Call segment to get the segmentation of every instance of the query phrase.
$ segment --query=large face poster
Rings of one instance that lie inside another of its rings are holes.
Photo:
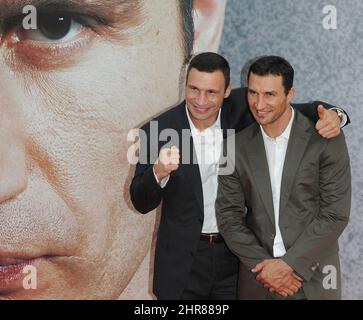
[[[324,12],[325,1],[275,1],[266,8],[265,1],[185,0],[138,0],[133,1],[111,0],[0,0],[0,298],[9,299],[152,299],[152,278],[153,252],[160,211],[141,216],[132,206],[129,195],[129,186],[135,168],[129,156],[133,141],[129,132],[184,99],[185,67],[190,54],[206,51],[219,51],[231,61],[233,85],[239,87],[241,71],[248,60],[263,54],[279,54],[291,60],[297,71],[297,87],[302,89],[299,98],[308,100],[319,99],[341,105],[355,122],[344,131],[350,150],[353,180],[353,193],[351,221],[341,240],[343,298],[362,299],[362,255],[361,242],[363,221],[359,215],[362,204],[362,152],[359,144],[363,138],[359,124],[363,120],[359,107],[362,67],[359,54],[362,50],[360,17],[356,14],[363,6],[359,1],[336,2],[336,6]],[[337,18],[337,27],[333,30],[324,30],[324,18],[328,29]],[[312,9],[314,24],[306,17]],[[311,55],[304,48],[321,54]],[[291,31],[295,34],[288,37],[283,34]]]

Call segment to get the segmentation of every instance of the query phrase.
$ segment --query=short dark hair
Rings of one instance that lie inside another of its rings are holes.
[[[259,76],[265,76],[270,75],[281,76],[283,81],[283,85],[285,90],[285,94],[287,95],[293,86],[294,74],[294,70],[290,63],[282,57],[276,56],[264,56],[259,58],[250,66],[247,79],[249,80],[250,74],[252,73]]]
[[[225,82],[225,91],[230,83],[230,67],[228,61],[222,56],[216,53],[212,52],[206,52],[196,55],[190,62],[187,72],[187,80],[191,69],[194,68],[201,72],[205,72],[210,73],[217,71],[221,71],[223,74]]]
[[[185,62],[188,62],[191,53],[193,48],[194,38],[194,24],[192,12],[193,12],[193,7],[194,1],[192,0],[179,0],[179,7],[181,22],[181,27],[183,31],[183,46],[184,52]]]

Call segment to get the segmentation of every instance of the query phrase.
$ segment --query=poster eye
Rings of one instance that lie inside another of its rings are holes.
[[[39,14],[37,21],[37,29],[33,30],[34,29],[26,30],[24,32],[24,38],[35,41],[47,42],[58,41],[66,41],[70,40],[76,36],[83,29],[83,25],[74,18],[70,13],[62,12],[53,12],[51,13],[44,14]]]

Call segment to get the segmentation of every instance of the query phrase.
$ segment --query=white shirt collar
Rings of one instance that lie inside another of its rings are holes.
[[[261,125],[260,126],[262,134],[265,139],[272,140],[279,139],[283,138],[288,140],[289,138],[295,114],[294,108],[290,107],[292,111],[290,120],[287,127],[285,129],[281,135],[275,138],[272,138],[266,134],[266,133]]]

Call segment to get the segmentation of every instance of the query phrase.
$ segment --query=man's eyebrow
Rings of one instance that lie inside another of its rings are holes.
[[[0,0],[0,22],[5,18],[22,15],[22,11],[25,6],[30,5],[34,6],[38,10],[43,11],[50,10],[78,11],[85,14],[94,15],[107,18],[113,23],[122,23],[121,19],[125,19],[125,15],[127,14],[127,20],[135,22],[137,21],[140,13],[142,0]]]

